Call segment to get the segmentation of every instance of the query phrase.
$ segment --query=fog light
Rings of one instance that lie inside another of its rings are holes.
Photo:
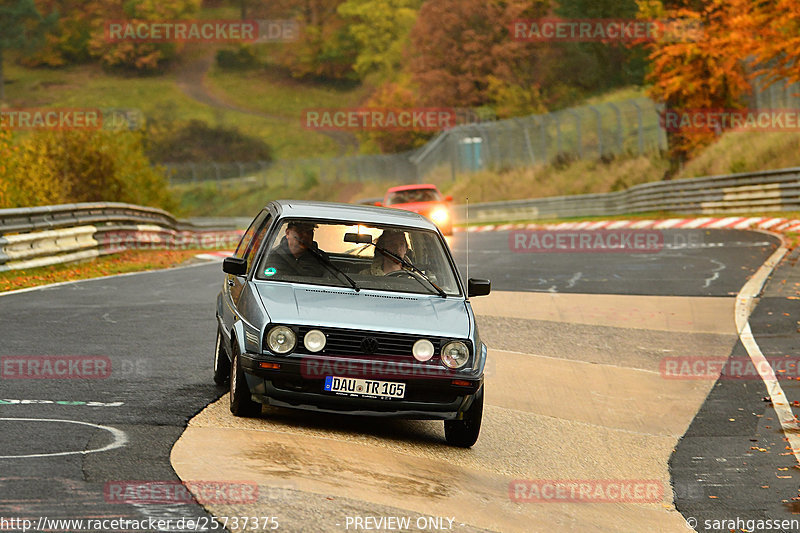
[[[429,341],[425,339],[420,339],[414,343],[412,350],[412,354],[416,360],[423,362],[430,360],[434,354],[434,348],[433,344]]]
[[[326,336],[322,331],[315,329],[305,333],[303,342],[306,349],[310,352],[314,353],[322,351],[326,344]]]

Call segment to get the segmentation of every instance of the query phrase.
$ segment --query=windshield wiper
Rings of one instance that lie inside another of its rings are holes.
[[[395,260],[408,269],[415,272],[427,282],[441,297],[446,298],[447,294],[436,284],[421,270],[415,265],[406,259],[401,257],[394,253],[374,243],[371,244],[379,251]],[[417,277],[413,278],[419,281]]]
[[[354,280],[338,267],[330,261],[327,257],[311,246],[306,246],[306,250],[312,254],[316,258],[325,266],[335,274],[341,274],[348,282],[355,291],[360,291],[360,287]]]

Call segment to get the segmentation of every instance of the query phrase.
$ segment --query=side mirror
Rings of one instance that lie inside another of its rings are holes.
[[[453,197],[452,195],[448,195],[445,197],[445,201],[447,202],[451,202],[453,201]]]
[[[383,203],[379,201],[380,202],[374,202],[374,205],[377,206],[382,207],[383,205]]]
[[[242,276],[246,275],[247,271],[247,260],[243,258],[228,257],[223,260],[223,264],[222,268],[225,273],[237,276]]]
[[[468,281],[468,297],[472,297],[483,296],[490,294],[491,290],[491,284],[490,280],[484,279],[480,279],[470,278]]]

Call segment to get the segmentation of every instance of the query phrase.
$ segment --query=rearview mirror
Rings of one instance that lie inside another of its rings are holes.
[[[369,234],[345,233],[344,238],[344,242],[360,244],[372,244],[372,236]]]
[[[484,279],[480,279],[470,278],[468,281],[468,297],[473,297],[482,296],[490,294],[491,288],[491,284],[490,280]]]
[[[223,260],[223,266],[222,268],[225,273],[237,276],[242,276],[246,275],[247,269],[247,260],[243,258],[232,257],[228,257]]]

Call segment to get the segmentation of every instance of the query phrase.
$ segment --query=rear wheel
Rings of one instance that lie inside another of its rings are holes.
[[[464,412],[462,420],[444,421],[444,426],[446,442],[450,445],[459,447],[468,448],[475,444],[479,435],[482,419],[483,408],[484,398],[483,400],[484,387],[482,386],[476,394],[471,406]]]
[[[231,363],[230,388],[229,399],[230,397],[230,409],[232,414],[238,417],[253,417],[259,415],[261,411],[261,404],[252,400],[252,397],[241,365],[239,349],[234,342],[233,353],[233,359]]]
[[[224,385],[230,376],[230,361],[227,355],[224,351],[223,344],[223,339],[221,331],[218,328],[214,354],[214,373],[213,377],[214,381],[217,385]]]

